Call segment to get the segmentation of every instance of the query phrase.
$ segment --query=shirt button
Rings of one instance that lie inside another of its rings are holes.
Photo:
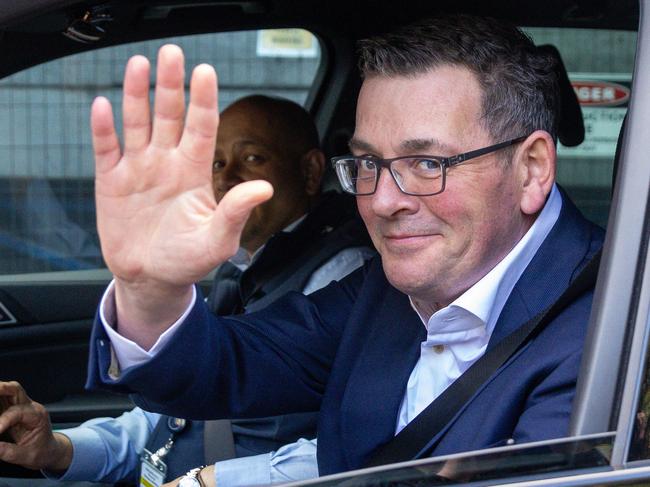
[[[444,345],[440,344],[436,345],[434,345],[433,348],[434,351],[439,354],[443,353],[445,349]]]

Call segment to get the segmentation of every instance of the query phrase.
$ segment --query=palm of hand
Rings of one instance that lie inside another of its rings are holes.
[[[143,166],[126,158],[108,172],[97,176],[96,192],[99,228],[102,239],[102,249],[109,267],[118,276],[129,281],[136,279],[141,275],[156,275],[162,280],[177,284],[191,284],[201,278],[219,258],[227,258],[234,250],[224,245],[219,246],[225,255],[212,255],[209,250],[218,238],[213,229],[217,206],[212,191],[209,174],[201,180],[191,166],[178,153],[168,158],[164,154],[151,158],[157,161],[156,165]],[[178,266],[179,259],[183,260],[183,267]]]
[[[252,208],[271,196],[272,191],[268,184],[259,181],[243,184],[230,191],[217,206],[211,184],[211,168],[218,122],[216,75],[210,67],[203,65],[195,69],[191,80],[190,101],[184,126],[183,54],[176,46],[163,46],[159,55],[153,123],[150,119],[148,96],[149,64],[143,57],[133,57],[127,66],[124,85],[124,152],[120,150],[110,106],[105,99],[96,99],[91,115],[96,164],[96,197],[98,226],[104,257],[109,267],[118,279],[134,284],[155,283],[162,286],[179,287],[194,283],[236,251],[243,226]]]

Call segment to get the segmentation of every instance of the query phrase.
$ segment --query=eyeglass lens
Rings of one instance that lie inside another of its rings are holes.
[[[389,165],[391,173],[401,190],[409,194],[418,195],[434,194],[442,190],[442,164],[436,159],[430,159],[408,157],[396,159],[384,164],[371,159],[357,158],[350,158],[338,160],[336,164],[337,173],[345,190],[356,195],[371,194],[375,191],[380,171],[379,170],[382,165]]]

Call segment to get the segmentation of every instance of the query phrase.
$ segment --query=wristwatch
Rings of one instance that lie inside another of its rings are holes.
[[[200,472],[206,466],[202,466],[191,469],[179,480],[178,487],[204,487],[200,477]]]

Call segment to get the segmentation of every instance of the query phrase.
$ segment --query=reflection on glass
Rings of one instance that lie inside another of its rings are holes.
[[[0,178],[0,192],[3,196],[0,211],[0,274],[90,269],[103,266],[98,237],[95,228],[93,187],[92,180],[49,180],[42,178]]]
[[[100,268],[104,267],[96,231],[93,184],[94,166],[88,119],[91,102],[100,93],[112,102],[117,120],[121,117],[121,88],[124,64],[131,55],[138,53],[154,60],[160,45],[171,42],[183,47],[188,72],[197,64],[206,62],[214,65],[219,73],[219,101],[222,108],[242,97],[253,93],[284,97],[303,105],[313,84],[321,59],[317,37],[301,29],[279,29],[277,30],[213,33],[147,41],[94,50],[58,59],[18,72],[0,80],[0,229],[0,276]]]
[[[628,461],[642,460],[650,458],[650,431],[649,427],[650,407],[650,372],[648,366],[648,362],[646,365],[644,380],[641,389],[640,399],[637,409],[632,437],[629,450]]]
[[[352,473],[345,477],[337,476],[331,480],[325,478],[318,482],[309,482],[309,485],[326,486],[362,487],[379,486],[386,487],[450,485],[518,477],[563,474],[582,469],[599,467],[608,468],[613,435],[605,435],[584,440],[569,440],[547,444],[450,459],[439,461],[420,462],[403,467],[365,473]]]

